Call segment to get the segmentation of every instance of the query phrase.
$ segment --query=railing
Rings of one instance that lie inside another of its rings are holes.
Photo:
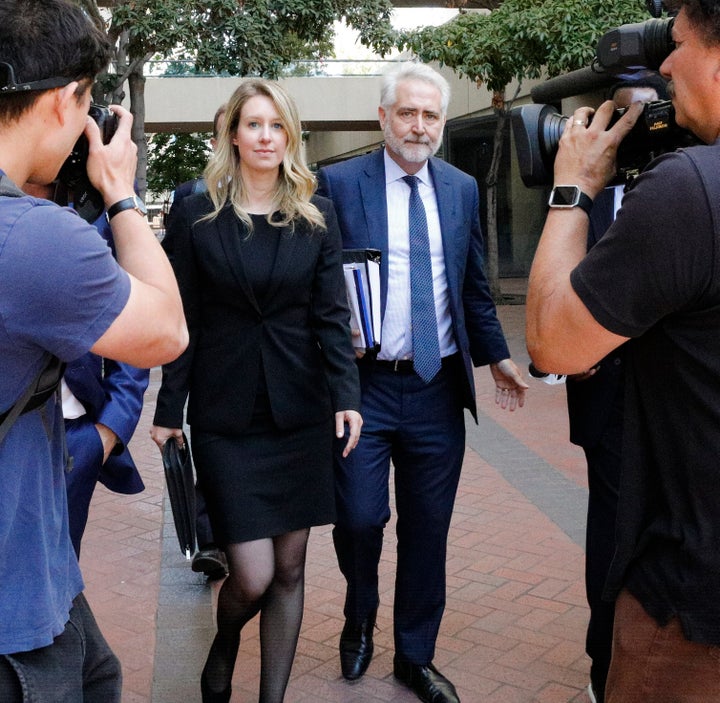
[[[280,72],[280,77],[322,77],[345,76],[378,76],[385,73],[389,64],[400,60],[329,59],[321,61],[312,61],[308,60],[298,61],[282,68]],[[150,77],[174,78],[230,76],[228,73],[208,72],[199,71],[192,60],[163,60],[161,61],[147,61],[145,68],[145,76]]]

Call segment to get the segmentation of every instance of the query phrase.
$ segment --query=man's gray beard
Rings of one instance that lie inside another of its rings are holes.
[[[394,152],[398,154],[406,161],[410,163],[422,163],[428,159],[437,152],[440,147],[442,137],[439,137],[436,143],[426,143],[410,142],[403,140],[397,138],[392,132],[388,124],[384,131],[385,144]]]

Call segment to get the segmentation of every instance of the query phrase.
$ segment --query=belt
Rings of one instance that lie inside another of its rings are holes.
[[[407,374],[414,373],[414,363],[412,359],[408,360],[386,360],[376,359],[374,363],[375,368],[386,370],[400,374]]]
[[[374,362],[374,367],[380,369],[403,375],[414,373],[414,361],[411,359],[386,360],[382,359],[376,359]],[[446,369],[451,362],[457,355],[457,353],[442,358],[441,360],[443,369]]]

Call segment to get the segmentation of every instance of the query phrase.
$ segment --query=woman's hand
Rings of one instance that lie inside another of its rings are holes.
[[[343,451],[343,457],[347,457],[352,450],[356,447],[359,440],[363,420],[359,412],[352,410],[340,411],[335,413],[336,436],[341,439],[345,433],[345,423],[347,423],[349,431],[348,441]]]
[[[150,436],[160,449],[162,451],[164,445],[170,438],[174,438],[178,444],[182,449],[183,443],[183,433],[181,428],[167,428],[153,425],[150,430]]]

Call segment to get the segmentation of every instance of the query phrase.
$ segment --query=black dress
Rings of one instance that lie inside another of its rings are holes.
[[[335,508],[332,461],[334,420],[294,430],[280,430],[274,422],[266,388],[265,375],[261,372],[251,426],[235,435],[193,430],[191,435],[193,456],[199,482],[206,499],[215,540],[221,546],[280,535],[294,530],[335,522]],[[242,241],[244,265],[255,296],[261,305],[276,256],[280,231],[268,224],[264,216],[252,215],[254,232]]]

